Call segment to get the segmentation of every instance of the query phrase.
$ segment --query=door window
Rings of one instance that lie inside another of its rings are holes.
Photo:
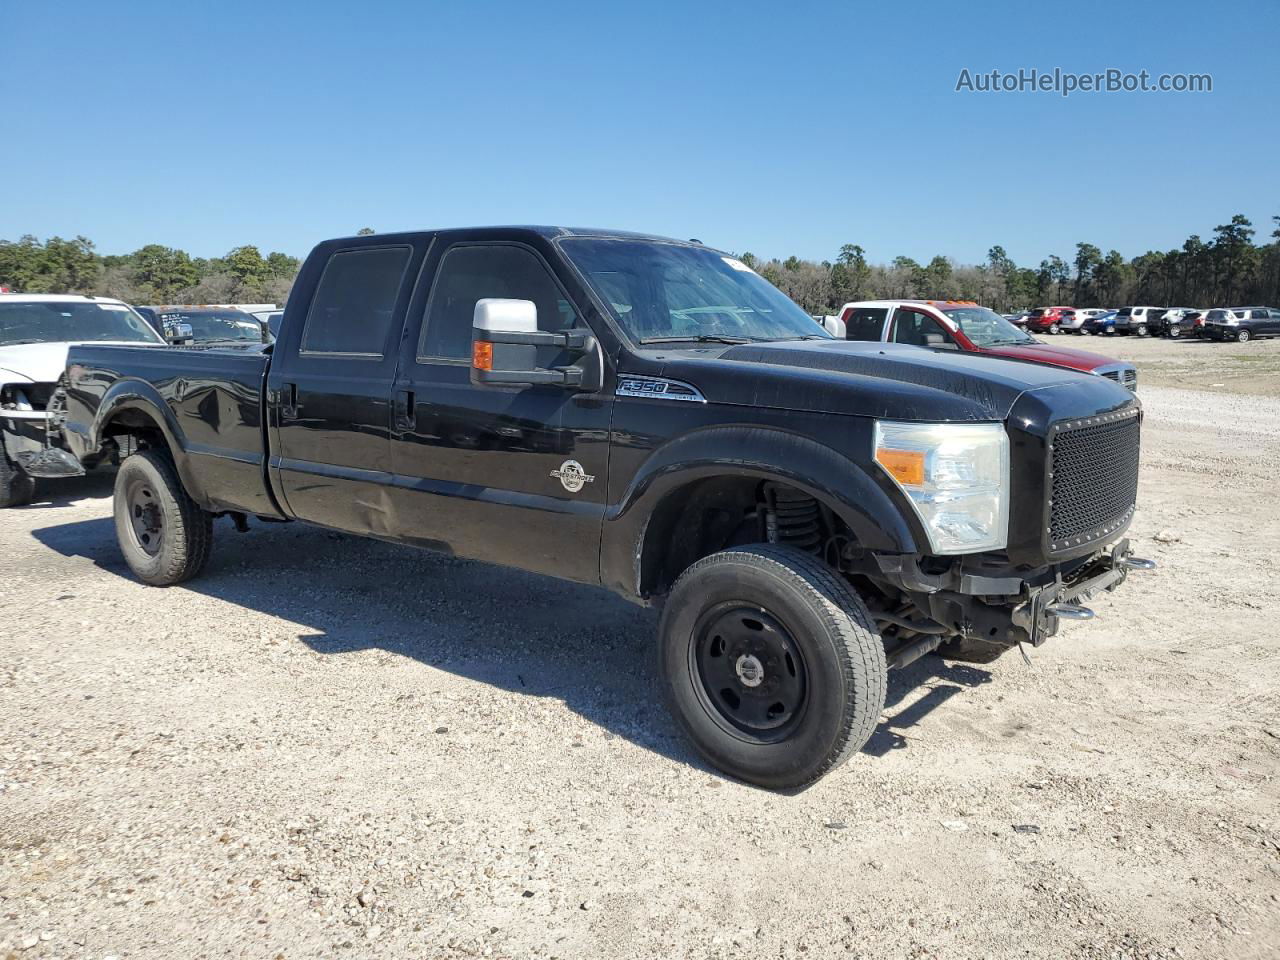
[[[952,342],[949,334],[935,318],[924,313],[912,310],[899,309],[895,314],[893,341],[900,343],[921,346],[929,346],[928,338],[931,334],[940,337],[943,343]]]
[[[303,354],[327,354],[381,358],[384,353],[398,297],[411,251],[409,246],[393,246],[336,251],[326,264],[305,321],[301,349]]]
[[[472,326],[476,301],[486,298],[531,300],[537,308],[538,328],[543,331],[558,332],[580,326],[577,313],[542,260],[527,248],[506,244],[454,246],[442,258],[432,290],[418,351],[418,358],[469,361],[471,354]]]

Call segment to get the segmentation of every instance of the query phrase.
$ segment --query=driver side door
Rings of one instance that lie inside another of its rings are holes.
[[[958,348],[950,333],[937,319],[922,311],[904,307],[900,307],[895,310],[889,339],[893,342],[924,347]]]
[[[530,300],[536,305],[539,330],[558,332],[587,326],[546,259],[523,243],[463,239],[434,251],[426,269],[434,275],[426,302],[404,340],[393,395],[391,459],[396,514],[403,539],[463,556],[592,583],[599,582],[599,544],[606,499],[612,393],[592,393],[558,385],[475,385],[471,381],[472,324],[476,300],[487,298]],[[539,348],[538,366],[549,367],[565,362],[557,348]]]

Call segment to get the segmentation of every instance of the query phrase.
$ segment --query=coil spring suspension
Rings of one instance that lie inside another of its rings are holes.
[[[767,503],[766,524],[768,542],[788,544],[811,553],[819,553],[823,542],[819,505],[816,500],[800,492],[768,483],[765,490]]]

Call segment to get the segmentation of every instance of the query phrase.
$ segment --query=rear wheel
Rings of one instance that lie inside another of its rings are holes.
[[[196,575],[204,565],[210,553],[212,536],[212,516],[200,508],[186,492],[168,455],[157,450],[145,450],[128,457],[121,463],[116,477],[114,495],[114,517],[118,541],[128,566],[141,581],[156,586],[173,585]]]
[[[1060,332],[1060,327],[1056,322],[1049,325],[1048,332],[1051,335],[1058,335]]]
[[[817,558],[795,548],[764,544],[727,549],[698,561],[681,575],[667,599],[659,629],[659,665],[670,710],[697,750],[715,767],[738,779],[772,789],[799,788],[815,782],[863,746],[873,732],[884,703],[887,674],[883,645],[866,606],[843,579]]]
[[[1242,343],[1249,341],[1251,338],[1251,331],[1247,329],[1239,329],[1236,334],[1236,341]]]
[[[1142,337],[1148,336],[1149,331],[1146,324],[1141,324],[1137,326],[1135,331],[1137,336]]]
[[[9,458],[0,438],[0,508],[24,505],[30,502],[34,495],[35,481]]]

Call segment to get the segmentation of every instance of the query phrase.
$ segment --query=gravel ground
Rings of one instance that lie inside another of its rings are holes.
[[[1211,371],[1167,374],[1194,352],[1226,368],[1246,352],[1280,362],[1280,344],[1214,345],[1078,339],[1069,342],[1138,359],[1148,411],[1140,509],[1131,535],[1162,567],[1096,603],[1098,620],[1071,626],[1024,662],[1016,652],[982,668],[929,658],[894,676],[881,726],[866,751],[807,792],[785,797],[724,780],[695,759],[664,712],[649,670],[654,615],[595,590],[289,524],[238,535],[222,520],[207,575],[185,587],[148,589],[131,580],[113,542],[109,472],[42,488],[51,498],[0,517],[0,958],[545,957],[1275,957],[1280,949],[1280,696],[1275,629],[1280,517],[1267,493],[1280,467],[1280,375],[1260,369],[1228,393]],[[1158,386],[1204,375],[1202,391]]]

